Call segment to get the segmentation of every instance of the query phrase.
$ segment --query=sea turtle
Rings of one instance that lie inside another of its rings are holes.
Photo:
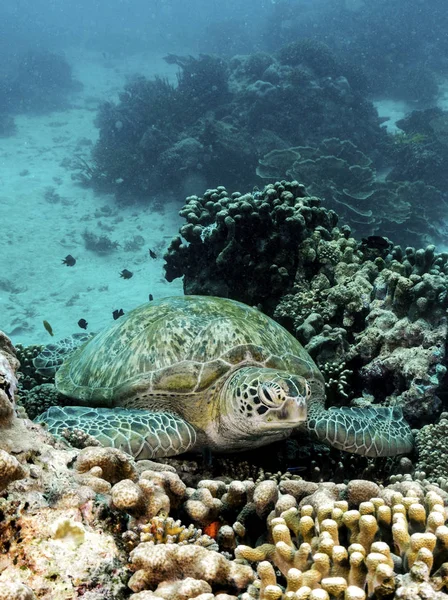
[[[256,309],[229,299],[201,296],[182,296],[162,299],[137,308],[72,352],[57,371],[55,381],[58,391],[85,406],[51,407],[37,419],[59,436],[65,428],[83,430],[104,444],[125,450],[139,459],[170,456],[193,450],[208,449],[219,452],[239,451],[262,446],[287,437],[295,428],[302,427],[315,434],[318,439],[342,450],[370,456],[388,456],[409,452],[413,444],[412,433],[399,408],[337,408],[326,410],[324,379],[314,362],[298,341],[280,325]],[[38,369],[49,367],[44,353],[36,359]],[[54,364],[58,362],[53,349],[51,356]]]

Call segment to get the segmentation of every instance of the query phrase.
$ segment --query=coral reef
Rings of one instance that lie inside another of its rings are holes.
[[[80,89],[81,84],[73,79],[71,67],[63,55],[35,48],[23,54],[19,52],[13,56],[4,74],[4,82],[0,89],[0,113],[41,112],[46,112],[67,107],[69,93]]]
[[[2,334],[0,338],[0,362],[2,411],[0,425],[0,514],[0,598],[44,599],[63,598],[155,600],[268,600],[275,599],[346,600],[395,598],[443,598],[447,590],[448,536],[447,530],[448,480],[440,488],[423,475],[395,475],[387,487],[365,479],[354,479],[338,484],[331,482],[314,483],[288,473],[269,476],[261,471],[255,481],[245,466],[240,467],[241,480],[224,474],[208,479],[190,480],[188,464],[176,459],[180,468],[145,460],[136,463],[129,455],[111,448],[92,447],[76,450],[50,437],[42,427],[15,415],[16,371],[19,365],[10,341]]]
[[[370,481],[351,481],[348,487],[326,484],[308,496],[296,496],[300,503],[278,514],[274,512],[267,518],[268,530],[267,541],[254,547],[239,545],[234,552],[236,556],[257,564],[258,579],[253,583],[260,593],[254,596],[248,591],[241,597],[245,600],[255,597],[265,600],[273,598],[283,599],[306,598],[359,598],[372,597],[381,598],[395,593],[398,598],[409,593],[409,588],[414,586],[414,592],[425,583],[430,595],[444,587],[447,553],[447,529],[445,525],[446,516],[443,497],[433,490],[427,491],[411,480],[381,490]],[[320,595],[312,590],[323,590]]]
[[[135,571],[130,580],[128,586],[135,592],[154,587],[163,582],[180,581],[188,577],[219,586],[227,586],[239,591],[243,590],[253,581],[254,575],[251,567],[227,559],[217,552],[198,546],[171,544],[156,545],[150,542],[141,542],[130,554],[131,568]]]
[[[348,457],[298,436],[245,457],[216,459],[210,464],[199,459],[136,462],[123,451],[91,445],[91,438],[78,431],[68,432],[65,442],[53,438],[41,426],[31,422],[17,404],[21,395],[28,413],[55,399],[50,383],[36,373],[32,363],[38,348],[15,348],[4,334],[0,334],[0,598],[71,598],[133,600],[327,600],[444,599],[448,591],[448,474],[446,468],[446,412],[435,422],[444,402],[448,253],[438,253],[434,246],[402,248],[379,236],[358,242],[346,225],[339,227],[336,213],[321,206],[298,182],[280,181],[252,194],[228,194],[224,187],[208,190],[203,198],[190,196],[181,214],[187,220],[165,255],[167,278],[183,276],[186,292],[232,296],[271,313],[302,341],[325,375],[328,404],[362,406],[373,404],[400,405],[411,423],[424,427],[415,435],[418,456],[375,463],[363,457]],[[289,473],[277,469],[294,464]]]
[[[445,202],[444,194],[434,187],[433,179],[425,178],[420,168],[416,168],[417,156],[413,160],[413,175],[400,173],[400,165],[403,159],[409,159],[409,152],[417,142],[411,142],[413,136],[399,135],[394,137],[394,149],[390,152],[398,162],[385,181],[378,176],[372,160],[348,140],[329,138],[322,140],[319,146],[300,146],[272,150],[260,159],[256,171],[258,176],[267,181],[279,180],[286,178],[298,180],[306,186],[307,194],[321,197],[326,206],[336,211],[342,221],[350,225],[358,236],[368,236],[380,230],[383,234],[398,237],[400,243],[425,244],[429,241],[440,242],[446,237],[446,226],[443,218]],[[423,144],[422,151],[427,149],[428,144]],[[444,151],[439,151],[439,162]],[[409,170],[409,160],[405,165]],[[417,172],[419,179],[415,180]]]
[[[264,304],[276,301],[292,283],[298,258],[294,252],[297,242],[308,237],[314,228],[319,227],[331,230],[336,224],[337,218],[333,212],[320,208],[318,199],[306,198],[304,187],[293,181],[289,186],[269,186],[262,192],[251,194],[229,194],[223,186],[208,190],[203,197],[190,196],[180,214],[188,221],[180,230],[181,236],[172,241],[165,258],[166,278],[170,281],[177,277],[184,276],[184,292],[228,297],[231,293],[233,297],[249,304]],[[207,248],[207,260],[204,260],[204,248]],[[189,245],[181,242],[183,237]]]
[[[410,246],[405,250],[384,239],[379,246],[375,237],[360,243],[350,236],[350,229],[345,226],[337,228],[337,214],[321,207],[318,199],[306,195],[304,188],[296,182],[280,181],[252,194],[229,193],[222,187],[206,191],[203,198],[189,197],[180,214],[188,221],[180,229],[180,236],[173,239],[165,257],[167,280],[183,276],[185,293],[228,296],[255,305],[272,314],[301,341],[327,377],[327,389],[330,403],[362,406],[374,402],[402,406],[406,416],[413,424],[428,422],[441,410],[440,396],[447,368],[445,356],[448,254],[436,252],[434,245],[418,250]]]
[[[102,255],[108,254],[114,251],[118,248],[120,244],[116,241],[113,240],[108,236],[106,234],[98,235],[90,231],[85,230],[82,235],[86,249],[96,253]]]
[[[430,478],[438,481],[444,487],[448,474],[448,465],[444,457],[446,457],[448,452],[447,444],[448,438],[448,413],[444,412],[440,416],[439,420],[435,423],[428,424],[422,427],[418,432],[416,436],[415,441],[418,452],[418,461],[415,467],[421,478]]]
[[[162,190],[185,194],[208,187],[215,181],[240,189],[285,178],[296,179],[306,185],[310,194],[317,195],[360,235],[374,235],[381,226],[382,235],[393,235],[397,243],[413,245],[443,242],[447,233],[442,214],[446,201],[446,117],[441,109],[426,109],[427,117],[416,121],[409,116],[397,124],[404,129],[402,135],[388,134],[366,94],[373,81],[358,66],[354,66],[319,41],[302,37],[271,55],[264,52],[224,59],[202,53],[198,58],[169,55],[165,60],[179,67],[177,87],[160,77],[153,80],[137,77],[126,85],[117,104],[104,103],[96,117],[101,136],[91,155],[77,156],[75,177],[82,183],[110,191],[123,201],[136,201]],[[408,87],[407,95],[417,95],[423,106],[437,89],[432,71],[422,65],[417,69],[412,68],[400,82],[399,87]]]
[[[47,383],[36,385],[29,390],[20,387],[21,380],[19,386],[19,393],[18,404],[24,408],[29,418],[33,419],[52,406],[56,406],[60,404],[63,398],[57,391],[53,383]]]
[[[352,3],[328,3],[318,8],[311,5],[304,11],[298,11],[295,5],[285,1],[276,2],[265,26],[265,49],[286,53],[279,47],[289,42],[287,55],[306,64],[307,57],[304,51],[294,52],[295,48],[321,46],[321,40],[326,40],[335,54],[332,60],[327,59],[324,46],[321,51],[321,58],[326,74],[330,77],[336,74],[331,64],[336,60],[340,64],[349,63],[344,72],[353,85],[356,81],[357,72],[361,72],[362,82],[371,93],[403,100],[415,106],[430,106],[435,104],[438,92],[437,75],[444,72],[445,65],[443,59],[446,52],[446,41],[442,38],[447,24],[446,16],[434,11],[428,11],[423,15],[416,4],[410,2],[403,6],[399,0],[380,0],[374,5],[366,4],[361,7]],[[413,24],[413,27],[403,27],[403,23]],[[430,46],[427,42],[429,38],[434,39]]]
[[[257,160],[272,150],[298,145],[318,144],[324,137],[337,136],[351,141],[375,157],[387,137],[371,103],[364,98],[360,86],[352,85],[346,65],[337,61],[330,50],[320,43],[298,43],[273,56],[263,53],[235,56],[229,59],[203,54],[196,58],[170,55],[164,59],[179,66],[178,83],[176,87],[160,77],[150,81],[140,76],[127,84],[117,104],[107,103],[100,108],[97,118],[100,136],[91,156],[82,157],[76,176],[81,182],[114,192],[117,198],[125,200],[146,197],[148,191],[171,190],[187,193],[193,187],[205,187],[218,179],[226,185],[251,186],[256,179]]]

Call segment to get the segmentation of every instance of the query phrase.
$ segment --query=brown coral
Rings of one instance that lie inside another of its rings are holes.
[[[0,491],[4,490],[11,482],[23,478],[25,475],[25,470],[17,460],[16,458],[12,456],[8,453],[0,449]]]
[[[87,447],[80,452],[77,457],[75,467],[79,474],[83,474],[87,473],[94,467],[101,469],[101,478],[113,484],[125,479],[137,480],[137,473],[133,459],[126,453],[120,450],[114,448],[94,447]]]
[[[230,561],[220,554],[206,549],[200,546],[169,544],[157,545],[150,542],[142,542],[130,554],[130,560],[131,566],[135,572],[129,582],[129,587],[135,592],[154,587],[164,581],[178,581],[188,577],[203,580],[212,585],[224,586],[241,590],[245,589],[254,577],[253,571],[249,566]]]

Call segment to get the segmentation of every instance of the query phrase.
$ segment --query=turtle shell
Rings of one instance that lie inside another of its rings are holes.
[[[63,364],[56,374],[56,385],[59,392],[70,397],[101,406],[133,405],[132,399],[155,396],[161,400],[183,396],[194,396],[214,385],[221,377],[241,364],[260,365],[310,377],[322,378],[315,364],[297,340],[280,325],[256,309],[232,300],[205,296],[182,296],[166,298],[140,306],[94,337],[74,352]],[[136,407],[143,404],[136,402]]]

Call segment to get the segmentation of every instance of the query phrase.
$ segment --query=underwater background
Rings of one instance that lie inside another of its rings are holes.
[[[448,9],[440,0],[14,0],[0,4],[0,365],[0,600],[389,600],[445,600],[448,596],[448,398],[447,393],[448,219]],[[90,407],[119,406],[115,413]]]
[[[50,338],[41,321],[48,320],[57,338],[76,332],[80,318],[87,320],[89,332],[111,323],[113,310],[129,310],[152,297],[182,293],[182,282],[178,279],[168,284],[163,273],[163,254],[181,223],[178,213],[186,196],[220,185],[241,193],[283,179],[296,179],[354,229],[355,236],[381,235],[404,247],[435,243],[440,252],[446,248],[447,90],[446,11],[441,3],[348,0],[223,2],[128,1],[66,2],[10,2],[0,6],[1,50],[0,124],[1,146],[0,200],[4,233],[0,240],[4,269],[0,277],[0,311],[3,327],[16,343],[45,343]],[[69,253],[77,260],[72,268],[61,263]],[[124,268],[134,274],[128,281],[119,275]]]

